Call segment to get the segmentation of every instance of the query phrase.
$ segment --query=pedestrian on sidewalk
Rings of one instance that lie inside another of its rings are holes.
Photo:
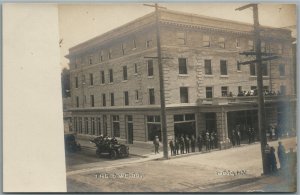
[[[214,149],[214,139],[213,132],[211,132],[209,137],[210,141],[210,149]]]
[[[195,147],[196,143],[194,135],[192,135],[191,140],[191,152],[195,152]]]
[[[234,148],[235,147],[236,141],[236,132],[234,128],[232,131],[231,141]]]
[[[199,152],[201,152],[202,148],[202,139],[200,134],[199,134],[197,139],[197,143]]]
[[[235,134],[236,142],[237,146],[240,146],[240,131],[237,129],[235,133],[237,134]]]
[[[182,135],[179,139],[180,150],[180,154],[184,154],[184,139]]]
[[[186,153],[190,153],[190,141],[187,134],[184,139],[184,141]]]
[[[281,170],[285,168],[286,166],[286,154],[285,147],[283,146],[281,141],[279,141],[278,144],[279,144],[277,153],[278,155],[279,162],[280,164],[280,168]]]
[[[206,147],[206,151],[209,151],[210,149],[210,135],[207,129],[205,140]]]
[[[277,171],[277,163],[275,155],[275,149],[276,148],[272,147],[270,149],[270,172],[272,173],[276,173]]]
[[[177,155],[179,154],[179,144],[178,137],[175,137],[175,153],[174,151],[175,155]]]
[[[155,136],[155,137],[153,141],[154,146],[155,150],[155,154],[159,153],[159,140],[158,136]]]
[[[169,142],[169,144],[171,152],[171,156],[175,155],[174,154],[174,143],[172,138]]]

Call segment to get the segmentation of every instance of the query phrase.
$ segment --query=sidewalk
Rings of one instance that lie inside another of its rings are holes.
[[[163,157],[162,144],[160,144],[160,151],[159,155],[154,153],[154,148],[153,144],[147,143],[137,143],[131,144],[121,143],[123,142],[121,139],[120,143],[129,146],[129,154],[131,155],[138,156],[144,158],[148,158],[152,160],[154,159],[158,159]],[[171,156],[170,150],[168,151],[169,153],[169,158],[177,158],[190,156],[199,154],[204,153],[208,153],[212,152],[221,151],[220,149],[213,149],[209,151],[206,151],[204,145],[201,152],[198,152],[198,148],[196,148],[196,152],[191,153],[193,152],[182,154],[180,154],[175,156]],[[86,139],[78,138],[77,141],[81,144],[82,148],[93,149],[91,150],[96,150],[96,148],[95,144]],[[258,144],[261,142],[256,141],[256,142],[249,144],[242,144],[239,146],[232,147],[224,150],[242,147],[246,147],[252,145]],[[273,141],[268,141],[269,144],[275,146],[280,140],[272,140]],[[292,138],[290,137],[286,137],[282,139],[280,139],[282,140]],[[289,148],[290,147],[286,147],[287,152]]]

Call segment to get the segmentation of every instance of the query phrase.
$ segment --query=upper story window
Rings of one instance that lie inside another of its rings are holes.
[[[266,52],[266,43],[265,42],[261,42],[261,52]]]
[[[85,75],[82,75],[82,84],[85,85],[86,84],[85,81]]]
[[[210,36],[206,35],[203,35],[203,47],[210,47]]]
[[[249,65],[250,69],[250,75],[252,76],[256,76],[256,69],[255,64],[251,64]]]
[[[122,43],[121,48],[123,56],[125,53],[126,46],[125,43]]]
[[[90,104],[91,102],[91,107],[94,107],[94,95],[90,95],[90,102],[91,100]]]
[[[103,51],[101,49],[99,56],[99,62],[102,62],[103,60]]]
[[[186,43],[186,33],[184,32],[177,32],[176,36],[177,34],[177,43],[181,45],[185,45]]]
[[[180,103],[188,103],[189,102],[188,91],[188,87],[180,87]]]
[[[154,88],[150,88],[149,91],[149,104],[153,105],[154,103],[155,105],[155,97]]]
[[[152,47],[152,40],[147,40],[146,43],[146,48],[148,48]]]
[[[78,77],[76,75],[75,80],[75,88],[78,88]]]
[[[223,75],[227,75],[228,74],[227,71],[227,61],[225,60],[220,60],[220,74]]]
[[[148,76],[153,76],[154,72],[153,67],[153,60],[148,60],[147,62]]]
[[[94,84],[93,79],[93,74],[91,73],[89,74],[90,78],[90,85],[92,86]]]
[[[111,106],[114,106],[115,105],[114,100],[114,93],[112,93],[110,94]]]
[[[106,105],[106,94],[102,94],[102,106],[105,107]]]
[[[241,71],[241,64],[240,66],[239,61],[236,62],[237,66],[237,71]]]
[[[236,38],[235,44],[237,49],[238,48],[240,47],[240,39],[238,38]]]
[[[267,63],[263,63],[261,64],[262,66],[262,75],[264,76],[268,76],[268,67]]]
[[[101,77],[101,83],[104,84],[105,82],[105,75],[104,71],[100,71]]]
[[[111,59],[112,57],[112,49],[109,49],[108,54],[108,59]]]
[[[111,69],[109,69],[109,82],[112,83],[113,83],[113,70]]]
[[[254,49],[254,45],[253,40],[248,40],[248,50],[253,51]]]
[[[285,76],[285,65],[283,64],[279,64],[279,75],[281,76]]]
[[[134,74],[137,74],[138,72],[138,70],[137,63],[134,63]]]
[[[127,73],[127,66],[123,66],[123,80],[127,80],[128,79],[127,76],[128,78]]]
[[[219,47],[221,48],[225,48],[225,38],[223,37],[219,37],[218,44]]]
[[[221,89],[221,93],[223,97],[226,97],[228,94],[228,87],[226,86],[222,86]]]
[[[213,88],[211,87],[206,87],[206,98],[212,98],[213,96]]]
[[[139,98],[139,91],[137,90],[135,90],[135,100],[138,100]]]
[[[128,91],[125,91],[124,94],[124,102],[125,106],[129,105],[129,95]]]
[[[207,59],[205,61],[204,59],[205,73],[207,75],[212,75],[212,73],[211,60]]]
[[[93,56],[91,56],[93,55],[89,56],[89,65],[92,65],[93,63]]]
[[[79,98],[80,97],[76,96],[76,107],[79,107]]]
[[[186,58],[180,58],[178,59],[179,67],[179,74],[187,74],[187,65],[186,60],[187,62]]]

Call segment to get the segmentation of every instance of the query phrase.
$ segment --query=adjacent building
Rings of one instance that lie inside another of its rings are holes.
[[[254,128],[257,133],[257,97],[253,93],[257,85],[255,64],[249,65],[238,65],[238,61],[250,60],[252,56],[242,56],[240,52],[254,50],[253,26],[250,24],[167,10],[161,10],[159,19],[163,64],[167,126],[167,133],[169,138],[182,135],[197,136],[207,131],[217,133],[220,148],[230,147],[230,140],[232,136],[232,129],[240,129],[243,140],[247,137],[247,128]],[[156,134],[161,137],[159,72],[158,71],[155,23],[155,14],[151,13],[99,36],[70,48],[67,57],[70,61],[71,99],[72,131],[77,132],[79,136],[96,136],[101,134],[116,137],[129,143],[151,142]],[[264,63],[263,80],[265,91],[273,91],[280,95],[265,95],[267,125],[276,125],[283,129],[294,129],[295,113],[295,94],[293,74],[292,43],[291,31],[284,29],[264,27],[261,33],[262,41],[262,52],[279,54],[282,58]],[[251,96],[236,96],[243,91],[251,92]]]

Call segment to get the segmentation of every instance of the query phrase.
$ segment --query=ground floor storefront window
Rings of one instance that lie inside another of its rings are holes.
[[[160,116],[147,116],[147,123],[148,137],[148,141],[153,141],[156,135],[157,137],[158,135],[160,142],[162,137],[161,135],[161,131]]]
[[[196,137],[196,127],[195,118],[195,114],[184,114],[182,115],[174,115],[174,129],[175,137],[185,136],[192,137],[192,136]]]

